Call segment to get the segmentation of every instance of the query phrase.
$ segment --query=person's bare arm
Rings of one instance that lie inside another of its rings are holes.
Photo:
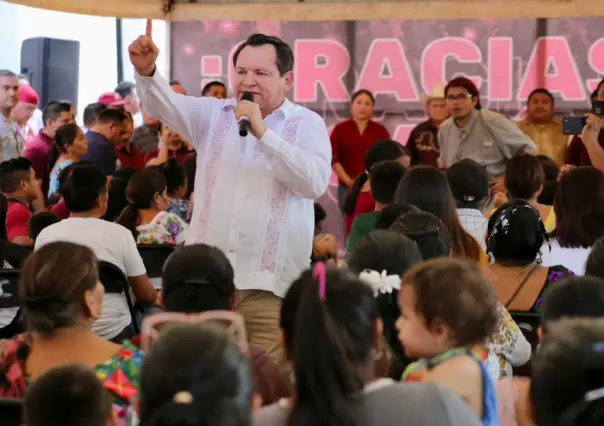
[[[167,144],[162,141],[160,141],[159,146],[159,151],[157,157],[150,159],[146,164],[147,167],[160,165],[165,163],[168,161],[169,157],[169,150]]]
[[[602,128],[602,119],[592,114],[588,114],[587,119],[587,123],[583,130],[581,137],[590,159],[593,166],[601,171],[604,171],[604,149],[599,144],[598,140],[599,134]]]
[[[337,162],[333,164],[332,163],[332,168],[340,180],[346,187],[351,188],[353,184],[353,180],[344,169],[341,163]]]
[[[28,236],[19,236],[14,238],[9,242],[11,242],[15,244],[28,246],[29,245],[33,245],[33,240]]]
[[[158,293],[151,283],[146,273],[140,276],[128,277],[134,294],[137,300],[151,304],[156,302],[158,297]]]
[[[482,372],[478,362],[470,356],[457,356],[439,365],[431,370],[427,375],[425,381],[429,381],[437,383],[449,389],[454,392],[461,398],[467,402],[480,418],[482,417],[483,405],[483,385]]]

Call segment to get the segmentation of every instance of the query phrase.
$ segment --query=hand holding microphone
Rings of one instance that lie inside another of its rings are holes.
[[[239,124],[239,135],[242,137],[246,137],[250,131],[257,139],[261,139],[266,131],[266,126],[263,120],[259,105],[254,102],[254,95],[249,92],[244,92],[239,103],[235,109],[236,117]]]

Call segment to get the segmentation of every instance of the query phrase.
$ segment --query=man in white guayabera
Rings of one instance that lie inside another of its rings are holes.
[[[291,47],[278,38],[259,34],[251,35],[235,52],[232,60],[236,70],[233,91],[235,97],[230,99],[200,98],[176,94],[155,68],[159,50],[152,40],[152,24],[148,19],[146,32],[129,46],[130,59],[136,71],[136,87],[146,112],[180,134],[194,146],[197,152],[197,170],[195,179],[194,208],[187,244],[204,243],[216,246],[227,254],[235,271],[235,283],[238,289],[237,311],[244,316],[250,343],[262,348],[275,358],[280,353],[279,320],[281,300],[290,284],[309,265],[314,227],[314,201],[326,191],[331,173],[331,148],[326,124],[319,115],[286,99],[285,94],[294,84],[294,59]],[[249,134],[244,137],[239,135],[241,117],[249,122]],[[254,101],[242,100],[244,92],[252,93]]]

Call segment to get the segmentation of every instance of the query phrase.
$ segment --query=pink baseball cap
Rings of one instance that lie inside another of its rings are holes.
[[[24,103],[31,104],[37,106],[39,102],[39,98],[36,92],[31,86],[27,85],[20,85],[18,91],[19,101]]]
[[[103,94],[98,98],[98,103],[100,103],[106,106],[120,106],[125,104],[127,102],[123,100],[123,99],[118,93],[114,92],[107,92]]]

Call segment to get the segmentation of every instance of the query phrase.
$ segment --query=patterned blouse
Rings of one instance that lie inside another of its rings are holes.
[[[106,389],[113,395],[114,408],[120,419],[123,419],[131,402],[138,392],[143,353],[126,339],[117,355],[102,364],[97,365],[94,370]],[[26,333],[18,336],[7,343],[0,355],[0,398],[24,398],[29,381],[25,370],[25,363],[29,354],[32,342],[30,334]]]
[[[508,311],[503,305],[499,304],[499,328],[489,342],[489,349],[495,353],[499,362],[499,377],[506,377],[513,375],[512,367],[521,366],[530,360],[532,348],[530,344]]]
[[[181,219],[187,223],[190,223],[192,210],[190,201],[183,199],[177,199],[169,198],[168,212],[178,215]]]
[[[185,231],[188,226],[178,215],[171,213],[162,211],[156,215],[154,219],[149,224],[137,226],[137,244],[166,244],[179,245],[185,241]]]

